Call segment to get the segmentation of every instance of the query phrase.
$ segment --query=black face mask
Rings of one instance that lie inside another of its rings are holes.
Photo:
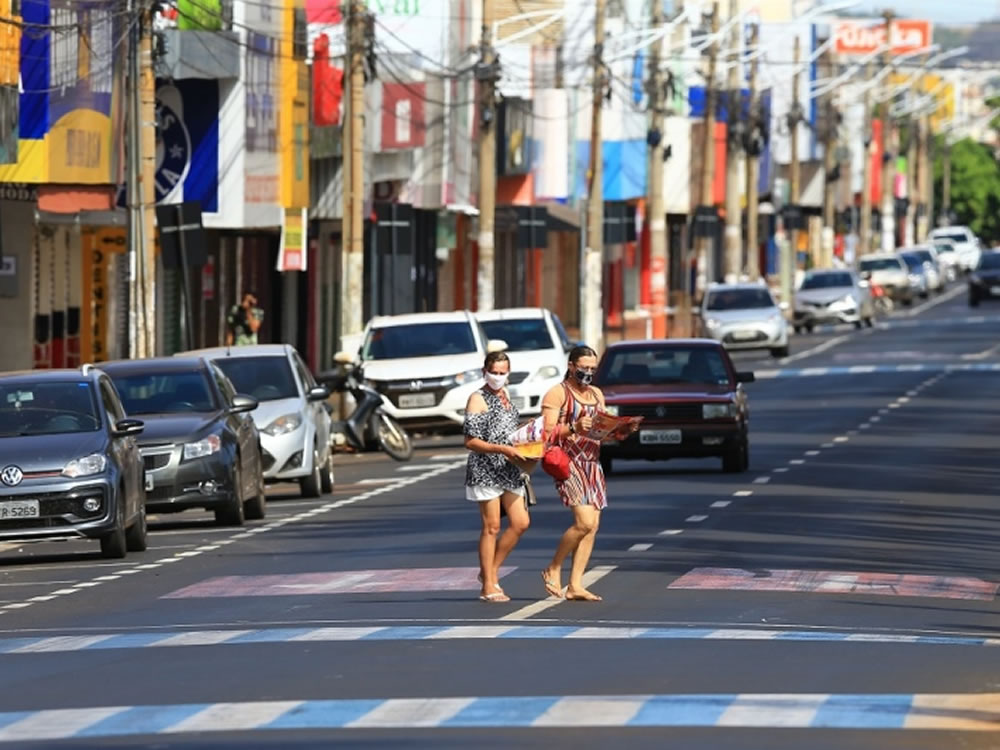
[[[593,382],[594,374],[581,369],[576,369],[573,373],[575,379],[580,385],[589,386]]]

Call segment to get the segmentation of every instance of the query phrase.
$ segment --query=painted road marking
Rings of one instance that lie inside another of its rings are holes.
[[[1000,638],[939,634],[905,634],[875,631],[865,632],[810,629],[739,628],[692,626],[622,628],[605,626],[541,625],[512,623],[501,625],[404,625],[309,627],[283,627],[243,630],[176,631],[172,630],[60,636],[0,638],[0,655],[19,655],[39,653],[73,653],[112,650],[237,646],[265,643],[291,644],[298,643],[337,643],[376,640],[382,641],[523,639],[652,640],[773,641],[808,641],[840,643],[895,643],[925,646],[1000,647]]]
[[[499,618],[504,621],[515,620],[524,620],[562,603],[566,600],[551,596],[546,599],[524,607]],[[595,583],[615,570],[618,566],[596,566],[582,576],[583,586],[588,589]]]
[[[659,532],[659,536],[669,536],[678,535],[683,533],[683,529],[668,529],[663,531]]]
[[[699,523],[704,521],[709,517],[706,515],[692,515],[688,517],[687,516],[686,521],[690,523]]]
[[[717,501],[712,503],[710,507],[713,508],[719,508],[719,509],[728,507],[732,502],[727,500],[723,500],[721,501]]]
[[[481,587],[477,579],[478,568],[469,567],[443,568],[383,569],[252,576],[231,576],[211,578],[164,595],[165,599],[334,594],[387,593],[441,591],[473,591]],[[515,571],[516,567],[504,566],[499,574],[501,578]]]
[[[654,546],[650,543],[636,543],[631,546],[628,551],[633,552],[640,552],[647,551]]]
[[[257,701],[209,704],[179,704],[56,709],[41,711],[0,713],[0,742],[147,735],[174,735],[185,732],[218,732],[244,729],[279,730],[498,728],[629,726],[660,727],[729,727],[843,729],[994,731],[1000,726],[1000,693],[902,694],[716,694],[617,695],[523,695],[515,696]]]
[[[795,570],[746,570],[735,568],[706,568],[693,569],[668,585],[668,589],[770,591],[805,593],[878,595],[992,601],[995,597],[1000,584],[971,577],[962,577],[854,572]]]

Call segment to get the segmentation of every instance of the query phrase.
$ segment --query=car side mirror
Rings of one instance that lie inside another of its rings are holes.
[[[330,390],[325,386],[321,385],[317,385],[309,390],[306,396],[308,401],[323,401],[329,398],[330,394]]]
[[[238,394],[233,397],[228,411],[233,414],[245,413],[253,411],[258,407],[259,403],[256,399],[242,394]]]
[[[756,381],[755,373],[748,371],[736,372],[736,381],[739,383],[752,383]]]
[[[138,419],[126,418],[116,422],[113,428],[112,433],[114,437],[125,437],[136,436],[140,434],[144,431],[144,422]]]

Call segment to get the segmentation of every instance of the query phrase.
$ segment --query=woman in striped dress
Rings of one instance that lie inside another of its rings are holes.
[[[569,600],[600,601],[601,597],[587,590],[583,585],[582,577],[591,555],[602,512],[607,505],[605,478],[600,463],[600,443],[585,436],[591,428],[594,415],[604,408],[604,397],[601,390],[591,384],[598,364],[596,352],[589,347],[581,345],[574,348],[569,354],[569,368],[563,383],[553,387],[544,397],[542,407],[547,435],[555,432],[554,442],[558,442],[570,457],[570,477],[555,485],[564,505],[570,507],[573,513],[573,524],[563,535],[550,565],[541,572],[547,593],[562,598],[561,569],[567,556],[572,555],[570,579],[564,597]]]

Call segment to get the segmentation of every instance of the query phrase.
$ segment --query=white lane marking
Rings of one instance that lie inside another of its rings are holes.
[[[539,727],[551,726],[556,727],[578,726],[582,717],[587,717],[586,722],[589,726],[626,726],[638,713],[646,702],[647,698],[643,696],[612,698],[595,698],[571,696],[560,699],[532,722],[532,726]]]
[[[368,478],[359,480],[356,484],[363,485],[379,485],[398,482],[397,478],[386,477],[388,478]]]
[[[834,442],[837,443],[844,443],[849,441],[849,437],[845,436],[839,436],[834,438]]]
[[[779,474],[790,472],[788,467],[779,467],[772,470],[772,473]]]
[[[717,501],[712,503],[710,507],[719,509],[728,507],[731,503],[731,501],[726,500]]]
[[[753,480],[753,484],[767,484],[770,480],[770,476],[760,476]]]
[[[819,456],[822,452],[818,450],[808,450],[803,454],[810,457]]]
[[[247,730],[268,724],[284,714],[301,705],[304,701],[261,701],[244,703],[219,703],[211,705],[198,713],[162,730],[163,733],[170,733],[229,730]]]
[[[914,317],[931,308],[955,298],[967,290],[964,285],[959,285],[935,298],[913,308],[904,314],[904,317]]]
[[[821,444],[821,448],[828,449],[834,447],[834,443],[832,442],[829,442]]]
[[[190,646],[219,645],[253,631],[245,630],[223,630],[221,631],[201,631],[178,634],[156,642],[150,645],[157,647]]]
[[[475,626],[454,626],[427,636],[428,641],[438,639],[444,640],[453,639],[489,639],[499,637],[513,630],[524,627],[515,625],[500,626],[496,625],[488,626],[477,625]]]
[[[38,711],[0,729],[0,741],[52,739],[68,738],[89,727],[107,718],[128,710],[128,707],[108,707],[102,708],[56,709]]]
[[[876,415],[869,418],[869,422],[874,423],[880,422],[882,418]]]
[[[382,627],[332,627],[330,628],[318,628],[307,633],[292,637],[289,641],[304,641],[359,640],[371,634],[379,631],[383,629]]]
[[[663,531],[659,532],[658,536],[671,536],[678,535],[683,533],[683,529],[668,529]]]
[[[524,607],[499,618],[501,621],[524,620],[546,610],[563,603],[564,599],[551,596],[546,599]],[[617,566],[597,566],[583,575],[582,582],[586,589],[615,570]]]
[[[52,652],[73,651],[84,649],[92,645],[106,641],[115,636],[107,635],[97,635],[93,636],[61,636],[48,638],[7,652],[15,654]]]
[[[780,695],[774,694],[763,699],[751,696],[741,696],[731,703],[718,719],[715,726],[809,726],[822,705],[829,697],[828,695],[806,694],[796,694]]]
[[[461,459],[464,460],[468,457],[468,452],[456,452],[458,453],[437,454],[430,457],[430,461],[449,461]]]
[[[638,552],[647,551],[652,548],[653,545],[649,543],[638,543],[632,545],[627,551],[634,552]]]
[[[880,408],[877,412],[881,415],[886,415],[890,412],[888,408]]]
[[[792,459],[788,461],[790,465],[801,465],[805,463],[805,459]]]
[[[706,515],[691,515],[684,520],[689,523],[699,523],[707,520],[708,516]]]
[[[896,409],[900,408],[901,405],[897,403],[892,403],[888,405],[889,410],[890,409]]]
[[[423,471],[435,468],[435,467],[425,464],[408,464],[396,467],[396,472],[416,472]]]
[[[733,497],[747,497],[753,495],[753,490],[740,490],[733,493]]]
[[[859,425],[859,429],[862,430],[870,429],[872,424],[868,423],[863,423]]]
[[[807,357],[827,351],[850,339],[850,335],[842,335],[809,349],[803,351],[789,357],[778,360],[781,364],[794,362]]]
[[[417,698],[413,699],[388,699],[361,717],[344,725],[347,728],[436,727],[452,718],[472,703],[475,698],[460,698],[428,699]]]
[[[76,582],[73,580],[46,580],[44,581],[7,582],[3,583],[0,583],[0,587],[25,587],[40,586],[57,585],[72,584]]]
[[[904,396],[897,399],[897,403],[904,404],[910,402],[911,398],[907,396]]]

